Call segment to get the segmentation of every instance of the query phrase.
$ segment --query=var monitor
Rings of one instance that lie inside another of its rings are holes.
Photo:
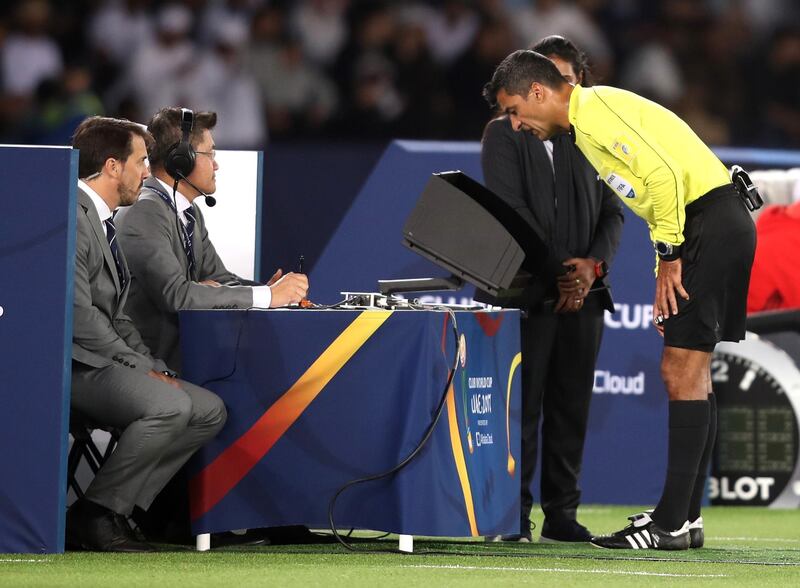
[[[433,174],[403,228],[403,244],[417,253],[488,293],[495,295],[508,288],[521,269],[533,274],[538,274],[546,256],[546,247],[517,212],[488,189],[458,170]]]

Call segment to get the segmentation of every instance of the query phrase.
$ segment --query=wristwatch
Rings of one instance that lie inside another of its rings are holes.
[[[597,260],[594,266],[594,270],[595,278],[600,279],[604,278],[609,272],[608,265],[604,260]]]
[[[673,245],[669,243],[659,241],[655,241],[655,250],[661,260],[668,261],[673,261],[680,258],[681,248],[679,245]]]

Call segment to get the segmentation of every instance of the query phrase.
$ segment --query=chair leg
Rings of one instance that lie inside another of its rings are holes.
[[[67,475],[68,489],[72,489],[77,499],[81,499],[84,497],[84,493],[77,481],[76,474],[84,449],[82,446],[83,442],[73,437],[73,444],[68,456],[68,468]]]
[[[120,435],[119,431],[113,430],[105,451],[100,451],[92,437],[92,426],[72,422],[70,428],[70,433],[73,439],[73,444],[68,456],[68,465],[67,478],[68,490],[72,489],[78,499],[84,498],[84,492],[77,480],[77,473],[81,460],[84,459],[95,476],[114,450]]]

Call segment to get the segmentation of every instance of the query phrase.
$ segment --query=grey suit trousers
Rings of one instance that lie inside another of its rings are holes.
[[[97,474],[86,492],[86,498],[119,514],[129,515],[136,505],[146,511],[156,496],[194,452],[219,432],[228,417],[221,398],[207,390],[179,379],[182,390],[177,389],[140,371],[117,365],[111,365],[100,369],[73,362],[72,385],[72,405],[96,423],[123,430],[116,448]]]

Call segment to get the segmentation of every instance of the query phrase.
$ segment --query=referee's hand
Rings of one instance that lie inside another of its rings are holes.
[[[676,293],[685,300],[689,300],[689,296],[682,284],[682,263],[680,258],[673,261],[658,260],[658,274],[656,282],[654,310],[655,327],[663,337],[663,321],[679,313]],[[662,321],[658,321],[658,317],[662,317]]]

